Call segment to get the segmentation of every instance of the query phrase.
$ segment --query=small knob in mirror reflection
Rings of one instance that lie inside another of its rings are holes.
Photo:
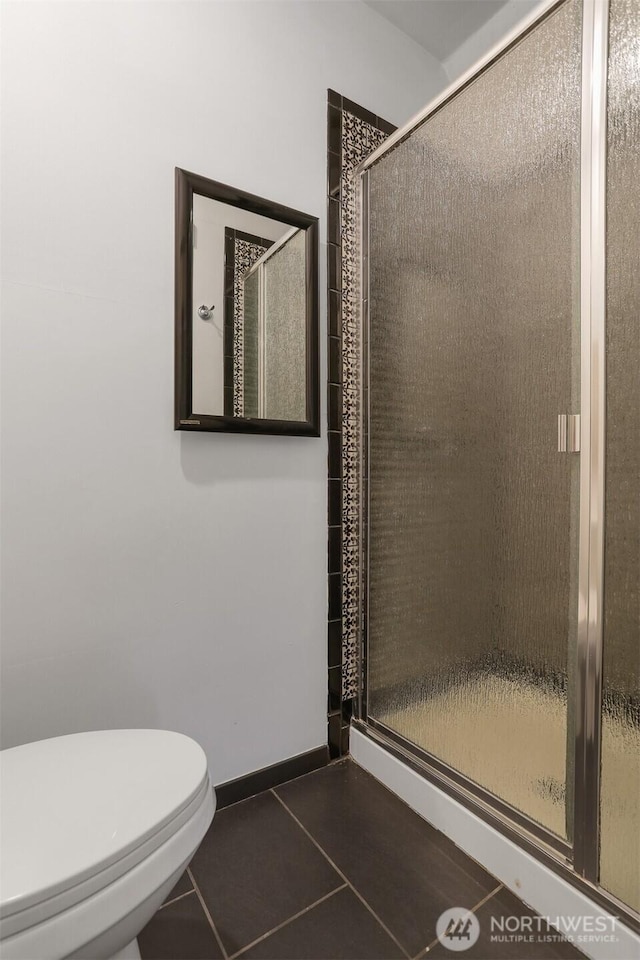
[[[214,305],[208,307],[205,305],[201,305],[198,309],[198,313],[199,317],[203,320],[208,320],[212,317],[214,309],[215,309]]]

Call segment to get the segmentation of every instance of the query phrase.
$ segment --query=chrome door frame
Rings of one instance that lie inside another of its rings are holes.
[[[494,48],[381,145],[355,170],[359,213],[362,405],[360,426],[361,472],[360,550],[360,595],[362,632],[360,666],[360,691],[354,723],[359,729],[560,873],[594,900],[610,908],[635,930],[640,930],[640,917],[630,908],[599,886],[599,857],[600,757],[602,690],[604,518],[606,246],[606,132],[609,0],[583,0],[582,37],[582,82],[580,188],[580,357],[581,403],[579,541],[573,813],[573,843],[564,841],[431,755],[367,716],[367,651],[369,542],[368,537],[369,493],[368,423],[370,418],[368,346],[369,342],[369,236],[368,231],[369,169],[385,156],[567,0],[547,0]]]
[[[605,0],[583,0],[582,142],[581,147],[581,405],[580,516],[578,589],[577,692],[574,797],[574,870],[593,884],[599,881],[599,835],[603,620],[605,405],[606,233],[607,72],[609,1]]]

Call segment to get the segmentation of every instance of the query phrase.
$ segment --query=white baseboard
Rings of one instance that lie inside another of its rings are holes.
[[[614,921],[607,911],[458,802],[421,776],[363,733],[352,727],[350,735],[350,751],[354,760],[476,861],[527,904],[551,922],[556,918],[564,918],[579,925],[571,934],[578,949],[594,960],[632,960],[640,957],[640,937],[618,921]],[[561,924],[553,924],[567,935]],[[589,942],[586,937],[598,938]]]

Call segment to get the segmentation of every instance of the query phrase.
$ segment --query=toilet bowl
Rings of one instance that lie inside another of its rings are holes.
[[[131,960],[139,956],[136,937],[169,893],[194,854],[213,818],[215,802],[203,750],[193,740],[180,734],[155,730],[117,730],[75,734],[27,744],[0,752],[0,957],[4,960],[106,960]]]

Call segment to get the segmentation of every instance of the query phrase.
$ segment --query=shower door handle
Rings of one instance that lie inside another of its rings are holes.
[[[580,415],[576,415],[558,414],[558,452],[580,452]]]

